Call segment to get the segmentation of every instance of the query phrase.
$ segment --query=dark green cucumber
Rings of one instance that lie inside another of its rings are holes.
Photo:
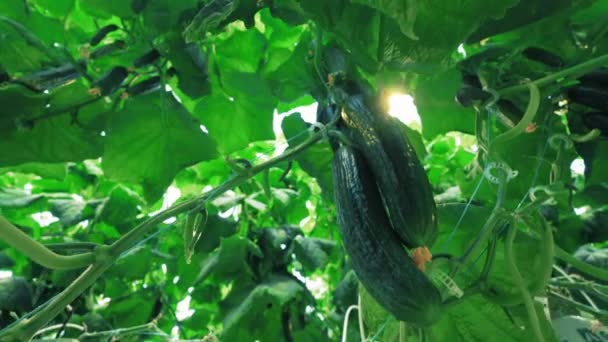
[[[578,85],[573,87],[569,89],[567,93],[569,98],[572,102],[580,104],[602,111],[608,111],[608,89],[604,89],[586,86],[582,85]]]
[[[608,111],[604,112],[595,112],[585,113],[583,117],[583,121],[586,127],[590,129],[596,129],[600,130],[602,136],[608,136]]]
[[[113,68],[105,74],[92,85],[99,89],[99,95],[104,96],[111,94],[119,88],[127,77],[128,75],[128,70],[122,66],[118,66]]]
[[[579,78],[579,80],[583,85],[588,86],[606,89],[608,89],[608,68],[599,68]]]
[[[158,76],[153,76],[129,87],[128,92],[129,96],[133,97],[134,96],[141,95],[153,92],[159,90],[161,87],[161,78]]]
[[[95,46],[97,45],[111,32],[118,30],[120,28],[116,25],[112,24],[105,26],[98,30],[95,35],[91,38],[89,42],[91,46]]]
[[[156,62],[160,57],[160,52],[156,49],[151,49],[151,50],[134,60],[133,65],[136,68],[140,68],[151,64]]]
[[[349,97],[345,103],[342,115],[347,127],[347,133],[356,146],[362,151],[373,173],[376,180],[393,227],[405,245],[411,248],[432,245],[437,235],[437,229],[435,215],[435,206],[429,182],[424,170],[408,142],[395,123],[377,113],[373,113],[365,103],[363,96],[357,95]]]
[[[559,56],[550,51],[542,48],[536,47],[528,47],[521,52],[526,58],[546,65],[550,67],[556,68],[560,68],[565,64],[563,59]]]
[[[333,171],[334,193],[339,226],[343,242],[354,271],[369,294],[399,320],[408,322],[421,326],[429,325],[439,319],[441,312],[441,297],[439,292],[425,275],[416,266],[403,247],[391,226],[383,206],[382,201],[370,169],[362,155],[352,147],[342,146],[335,153],[332,166]]]

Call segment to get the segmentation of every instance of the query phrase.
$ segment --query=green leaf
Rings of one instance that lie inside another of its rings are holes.
[[[173,30],[185,24],[195,13],[198,1],[192,0],[155,0],[153,1],[146,1],[146,5],[142,13],[143,21],[147,29],[153,34],[160,35]]]
[[[14,208],[25,207],[42,198],[42,195],[34,195],[18,189],[0,188],[0,208]]]
[[[331,161],[333,158],[333,153],[328,143],[324,142],[312,146],[300,154],[294,159],[299,163],[303,170],[316,179],[323,191],[327,199],[332,197],[333,191],[333,185],[331,167]],[[306,138],[306,132],[308,127],[301,117],[300,113],[294,113],[284,118],[282,124],[282,128],[286,138],[289,142],[290,147],[294,146]],[[299,139],[292,139],[297,136]]]
[[[487,341],[490,336],[493,340],[500,341],[530,341],[535,340],[534,335],[528,325],[524,330],[513,322],[500,306],[491,303],[478,296],[474,296],[450,308],[439,322],[432,327],[429,338],[433,341],[440,341],[449,338],[450,341],[459,342],[466,342]],[[545,341],[556,341],[556,338],[552,338]],[[552,336],[544,336],[548,338]]]
[[[149,204],[155,202],[162,194],[172,181],[174,177],[180,170],[197,162],[214,158],[217,154],[215,144],[206,134],[202,132],[197,121],[180,105],[170,93],[166,93],[159,98],[157,93],[139,97],[127,103],[123,111],[110,114],[108,126],[107,139],[102,160],[102,166],[105,174],[109,177],[118,180],[139,183],[143,185],[146,199]]]
[[[131,7],[131,1],[115,0],[79,0],[79,4],[82,9],[90,15],[105,19],[114,16],[125,18],[132,16],[133,14]]]
[[[193,99],[209,94],[210,90],[210,84],[208,78],[207,56],[204,55],[199,45],[192,43],[186,43],[180,35],[170,34],[166,43],[161,46],[160,50],[163,56],[169,59],[176,70],[178,81],[178,86],[180,90]]]
[[[294,240],[294,253],[298,260],[303,265],[304,269],[310,272],[323,267],[329,262],[329,256],[336,246],[336,243],[330,240],[314,238],[308,238],[301,236],[297,236]]]
[[[64,18],[71,12],[74,7],[75,0],[64,0],[60,1],[52,0],[33,0],[32,3],[37,6],[41,14],[49,16],[55,18]]]
[[[44,178],[50,178],[62,181],[66,176],[67,172],[65,163],[26,163],[15,167],[5,168],[0,168],[0,174],[7,172],[18,172],[26,174],[35,174]]]
[[[257,74],[232,72],[223,74],[222,78],[226,92],[230,97],[218,94],[203,98],[197,105],[194,113],[208,129],[210,134],[218,143],[218,148],[224,155],[243,148],[252,142],[260,140],[269,140],[275,137],[272,127],[272,119],[276,101],[263,80]]]
[[[292,301],[301,301],[304,297],[304,287],[298,282],[291,278],[283,276],[273,276],[258,285],[244,299],[241,304],[231,310],[225,315],[224,322],[224,329],[222,335],[222,340],[230,341],[259,340],[273,340],[283,335],[282,320],[282,312],[287,309],[288,303]]]
[[[218,249],[207,257],[201,264],[201,270],[197,278],[196,283],[204,281],[209,275],[213,274],[214,278],[219,280],[224,279],[229,279],[239,274],[253,276],[253,272],[247,261],[248,255],[256,255],[261,258],[262,253],[256,244],[249,239],[238,236],[233,236],[226,238],[222,238]]]
[[[3,133],[0,139],[0,166],[15,165],[28,162],[57,162],[78,161],[100,157],[102,150],[102,138],[98,131],[82,128],[73,123],[69,115],[63,115],[47,119],[36,121],[32,129],[28,129]]]
[[[475,113],[473,109],[460,106],[454,98],[462,83],[460,74],[456,69],[452,69],[445,72],[426,78],[420,80],[415,90],[414,100],[421,119],[423,136],[427,139],[431,139],[440,134],[444,134],[451,131],[458,131],[470,134],[474,134],[475,130]]]
[[[53,199],[49,200],[50,208],[51,213],[55,216],[58,217],[62,225],[66,227],[73,225],[83,220],[84,211],[86,206],[86,202],[81,199]]]
[[[122,185],[118,185],[111,190],[108,197],[104,202],[98,211],[98,219],[99,219],[113,226],[117,226],[134,220],[140,211],[137,206],[143,206],[143,201],[136,192]]]
[[[264,36],[256,28],[244,31],[237,31],[225,40],[217,43],[216,48],[218,63],[222,70],[232,70],[240,72],[247,72],[254,73],[258,71],[267,46],[267,42]],[[243,54],[244,49],[247,53]]]

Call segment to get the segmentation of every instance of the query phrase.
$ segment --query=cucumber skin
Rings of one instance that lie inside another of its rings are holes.
[[[345,104],[342,117],[347,127],[347,133],[356,145],[363,153],[377,182],[393,228],[407,247],[412,248],[423,246],[431,247],[437,236],[436,209],[429,181],[423,168],[409,143],[399,129],[395,122],[388,117],[384,118],[370,111],[361,95],[349,96]]]
[[[332,164],[335,200],[339,225],[342,239],[354,270],[362,284],[373,297],[377,301],[399,320],[422,326],[430,325],[441,317],[441,294],[424,274],[418,269],[401,244],[386,215],[376,184],[363,156],[352,147],[342,146],[336,151]]]

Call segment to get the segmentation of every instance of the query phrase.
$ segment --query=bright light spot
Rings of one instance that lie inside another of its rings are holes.
[[[287,246],[286,244],[281,244],[280,246],[281,250],[285,250]]]
[[[51,92],[47,89],[46,89],[42,92],[45,94],[49,94]]]
[[[171,217],[163,221],[164,224],[172,224],[176,222],[178,220],[174,217]]]
[[[200,125],[201,132],[202,130],[204,133],[208,133],[208,128],[207,130],[206,126],[202,125]]]
[[[398,119],[406,125],[410,125],[419,130],[422,126],[420,117],[418,113],[412,96],[405,94],[398,94],[398,93],[389,96],[388,100],[389,106],[388,114]]]
[[[475,144],[474,144],[470,146],[471,151],[473,152],[477,152],[478,150],[478,146]]]
[[[265,161],[269,159],[270,158],[266,155],[262,153],[258,153],[260,152],[256,153],[256,161]]]
[[[171,336],[177,339],[178,337],[179,339],[179,327],[177,326],[173,326],[171,330]]]
[[[218,215],[219,217],[224,218],[228,218],[233,215],[237,207],[235,206],[233,207],[232,207],[223,212],[219,212]]]
[[[460,44],[457,49],[457,52],[461,54],[461,55],[463,55],[461,56],[466,58],[467,55],[463,44]]]
[[[176,187],[172,185],[171,184],[163,196],[164,197],[163,202],[163,210],[164,210],[172,206],[175,202],[181,195],[181,191]]]
[[[145,282],[142,286],[144,289],[148,288],[148,286]]]
[[[178,302],[176,310],[176,317],[178,321],[182,321],[190,317],[194,314],[195,310],[189,308],[191,300],[191,295],[187,295],[182,301]]]
[[[308,314],[312,313],[314,311],[314,307],[313,307],[309,305],[308,304],[305,308],[305,313]]]
[[[295,269],[293,269],[291,273],[299,280],[304,283],[306,283],[307,279],[307,278],[303,276],[300,272]]]
[[[55,217],[51,212],[47,211],[43,212],[41,212],[33,214],[31,216],[40,226],[41,227],[46,227],[55,222],[59,221],[59,218]]]
[[[299,227],[303,229],[307,226],[312,219],[312,217],[310,216],[308,216],[304,218],[299,222]]]
[[[289,115],[296,112],[300,113],[302,118],[305,122],[312,123],[316,123],[317,121],[317,112],[318,104],[319,103],[315,102],[309,105],[294,108],[284,115],[285,116]]]
[[[189,294],[193,292],[194,288],[195,287],[189,287],[187,290],[187,291]]]
[[[315,208],[314,204],[309,200],[308,199],[305,203],[307,209],[311,210]]]
[[[229,101],[232,102],[234,102],[234,98],[233,97],[229,97]]]
[[[48,104],[45,104],[45,108],[50,108],[51,107],[50,103],[46,103]]]
[[[100,134],[100,136],[105,137],[106,136],[106,132],[105,131],[101,131]]]
[[[58,42],[54,42],[53,45],[53,47],[60,47],[61,46]]]
[[[173,279],[173,284],[177,284],[178,283],[180,278],[179,276],[175,276]]]
[[[306,285],[306,286],[313,295],[314,297],[318,299],[322,298],[324,294],[328,291],[328,285],[325,281],[325,280],[318,276],[313,276],[307,280]]]
[[[170,92],[172,91],[172,87],[168,84],[165,84],[165,90]]]
[[[162,264],[161,266],[161,270],[163,273],[164,274],[168,273],[167,272],[167,266],[166,264]]]
[[[73,199],[76,201],[82,202],[84,201],[83,197],[77,194],[72,194],[71,197]]]
[[[106,297],[102,294],[95,297],[95,301],[94,308],[97,309],[102,309],[108,307],[111,302],[111,298],[107,297]]]
[[[205,193],[213,189],[213,186],[209,185],[205,185],[203,189],[202,188],[202,193]]]
[[[579,157],[572,161],[570,168],[571,172],[575,175],[584,175],[585,171],[585,164],[583,159]]]
[[[89,220],[84,220],[78,223],[79,228],[80,227],[83,228],[87,228],[89,226],[90,222]]]
[[[26,183],[24,186],[24,190],[27,194],[31,194],[32,188],[33,190],[33,185],[30,183]]]
[[[13,272],[10,270],[0,270],[0,279],[11,278],[13,276]]]
[[[574,209],[576,215],[580,216],[585,213],[592,209],[591,208],[591,207],[587,205],[586,206],[575,208]]]

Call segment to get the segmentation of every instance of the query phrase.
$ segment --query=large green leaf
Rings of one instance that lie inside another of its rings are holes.
[[[99,157],[102,152],[102,138],[97,130],[87,129],[77,126],[69,115],[62,115],[51,118],[36,121],[33,128],[3,133],[0,139],[0,166],[15,165],[28,162],[55,162],[78,161]]]
[[[257,74],[247,73],[230,72],[222,75],[222,79],[227,96],[219,94],[205,97],[197,105],[194,113],[209,130],[209,135],[217,141],[219,150],[225,155],[243,148],[253,141],[273,139],[274,135],[272,128],[272,118],[276,100],[269,90],[267,85]]]
[[[108,121],[107,141],[104,149],[102,167],[107,176],[118,180],[138,183],[144,186],[146,200],[151,203],[157,200],[172,181],[174,177],[180,170],[197,162],[211,159],[217,155],[215,144],[206,134],[202,132],[196,119],[191,116],[176,100],[171,93],[154,93],[149,95],[133,99],[127,103],[124,110],[110,114]]]

